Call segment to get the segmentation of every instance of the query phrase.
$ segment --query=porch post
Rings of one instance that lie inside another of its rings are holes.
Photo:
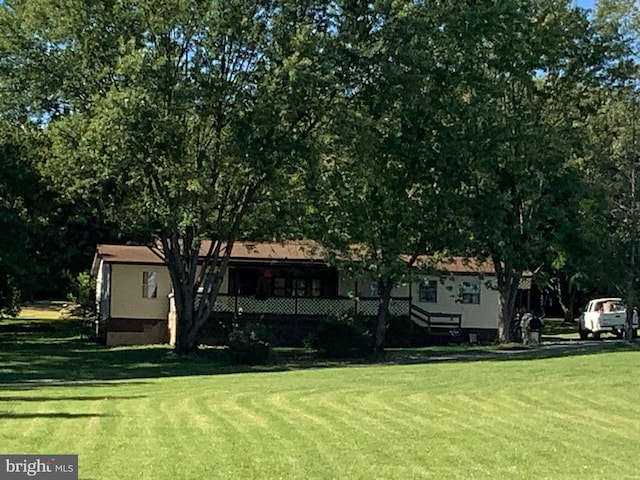
[[[410,281],[409,284],[409,307],[408,311],[409,317],[411,320],[412,314],[412,281]]]
[[[233,268],[233,278],[231,273],[231,269],[228,270],[229,282],[228,291],[233,293],[234,297],[234,317],[238,317],[238,301],[239,303],[238,297],[239,291],[238,276],[239,278],[238,272],[238,268]]]
[[[358,282],[357,278],[355,278],[354,283],[354,288],[355,290],[354,295],[355,309],[354,307],[355,313],[356,314],[358,314],[358,303],[359,295],[358,286]]]

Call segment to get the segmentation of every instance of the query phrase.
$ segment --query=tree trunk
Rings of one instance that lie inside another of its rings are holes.
[[[374,344],[374,353],[383,353],[384,347],[383,349],[386,334],[387,324],[386,319],[393,286],[393,280],[387,277],[379,280],[380,300],[377,316]]]
[[[509,272],[505,269],[503,272],[504,276],[503,281],[499,282],[499,301],[498,324],[498,338],[500,343],[508,343],[515,340],[512,337],[512,325],[515,315],[515,302],[521,273],[517,272]]]
[[[196,324],[194,316],[194,295],[189,291],[193,290],[184,285],[176,285],[174,282],[174,298],[176,309],[176,326],[177,330],[176,339],[176,343],[173,350],[180,355],[193,355],[197,354],[197,336],[198,330],[195,326]]]
[[[508,308],[508,301],[505,296],[504,292],[500,291],[499,296],[498,328],[498,338],[500,343],[507,343],[511,341],[511,324],[513,316],[513,309]]]
[[[565,323],[573,323],[575,318],[574,311],[576,292],[575,288],[571,286],[570,281],[566,276],[560,273],[558,278],[550,282],[548,286],[555,292],[563,312],[564,320]]]
[[[512,341],[512,323],[515,316],[515,304],[519,283],[523,272],[514,270],[512,262],[508,258],[503,262],[499,256],[493,256],[492,261],[496,275],[497,285],[497,289],[499,293],[498,328],[498,341],[501,343],[508,343]]]
[[[574,323],[575,318],[574,309],[575,299],[576,295],[576,291],[572,288],[565,303],[564,299],[560,299],[560,304],[563,311],[564,317],[564,322],[570,324]]]
[[[631,268],[629,274],[626,303],[626,324],[624,334],[625,341],[633,341],[634,336],[633,318],[636,304],[635,279],[635,269]],[[632,267],[635,267],[635,255],[632,255]]]
[[[176,324],[178,329],[177,332],[176,343],[174,349],[175,352],[180,355],[196,355],[198,352],[198,343],[197,341],[199,328],[195,328],[195,323],[192,318],[188,319],[183,316],[181,319],[178,314]]]

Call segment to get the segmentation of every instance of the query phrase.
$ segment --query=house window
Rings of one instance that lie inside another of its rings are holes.
[[[153,271],[144,271],[142,279],[142,298],[157,298],[157,272]]]
[[[321,297],[322,293],[322,284],[320,279],[312,279],[311,288],[311,296],[314,297]]]
[[[302,297],[305,296],[306,290],[306,280],[303,278],[297,278],[293,279],[293,289],[294,295],[298,297]]]
[[[282,277],[276,277],[278,278],[274,278],[273,285],[273,292],[274,296],[283,297],[286,295],[286,279]]]
[[[478,279],[473,280],[467,280],[462,282],[460,287],[461,303],[466,304],[480,304],[480,283]]]
[[[419,284],[419,301],[427,303],[437,303],[437,280],[425,280]]]

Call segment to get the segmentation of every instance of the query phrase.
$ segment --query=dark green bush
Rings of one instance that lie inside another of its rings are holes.
[[[77,331],[81,337],[93,340],[97,340],[97,331],[96,286],[95,279],[87,272],[82,272],[71,282],[71,291],[67,295],[70,304],[65,306],[61,311],[61,316],[66,319],[76,319]]]
[[[255,365],[266,364],[269,358],[270,352],[270,345],[266,338],[266,333],[260,325],[251,324],[247,324],[243,326],[235,325],[229,336],[228,345],[229,352],[231,359],[234,364],[249,365]]]
[[[215,312],[210,317],[204,324],[199,333],[199,342],[208,345],[228,345],[230,333],[238,326],[234,324],[238,321],[230,314]]]
[[[407,316],[390,316],[388,319],[388,324],[385,341],[386,346],[390,348],[405,348],[413,346],[414,331],[415,323]]]
[[[365,318],[361,316],[342,316],[338,317],[330,316],[320,320],[316,329],[307,339],[306,345],[317,350],[320,355],[325,358],[345,358],[362,355],[368,352],[371,347],[371,338],[367,330]]]

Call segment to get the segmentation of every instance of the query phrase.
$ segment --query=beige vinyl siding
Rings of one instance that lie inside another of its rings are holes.
[[[106,265],[104,261],[100,261],[100,264],[96,276],[96,304],[99,305],[102,298],[106,293],[104,289],[108,288],[108,285],[105,284],[104,277],[104,269]]]
[[[358,278],[358,296],[364,298],[377,297],[377,288],[378,281],[369,274],[364,274]]]
[[[355,288],[355,279],[351,278],[344,274],[340,273],[338,276],[338,295],[342,297],[352,297],[356,295]]]
[[[169,305],[168,296],[172,289],[168,270],[163,265],[135,265],[113,264],[111,272],[111,318],[120,318],[166,319],[169,311]],[[143,298],[142,292],[143,278],[143,272],[150,272],[157,271],[157,296],[153,298]]]
[[[345,297],[357,296],[360,298],[366,298],[377,297],[377,295],[372,295],[372,290],[374,282],[377,286],[377,281],[369,274],[364,274],[360,276],[356,280],[347,276],[344,274],[339,274],[339,295]],[[410,295],[410,283],[400,283],[402,284],[395,285],[392,291],[392,297],[408,298]],[[356,282],[357,284],[357,293],[356,290]]]
[[[392,297],[397,297],[406,298],[410,296],[410,284],[408,283],[403,283],[401,284],[395,285],[391,293]]]
[[[110,278],[111,266],[103,261],[101,261],[96,280],[96,304],[98,308],[98,315],[100,320],[104,320],[110,316]]]
[[[495,276],[486,276],[480,280],[480,304],[461,304],[459,295],[461,283],[466,280],[477,279],[477,276],[467,275],[456,275],[446,279],[443,284],[438,277],[433,276],[423,277],[426,279],[437,280],[437,303],[419,302],[419,279],[412,283],[412,289],[413,303],[430,312],[437,313],[462,313],[462,328],[497,329],[498,315],[498,303],[499,295],[496,290],[487,287],[487,282],[495,283]]]
[[[171,281],[167,268],[161,265],[135,265],[113,264],[111,272],[111,289],[111,317],[116,318],[166,319],[169,311],[169,305],[168,296],[172,291]],[[143,272],[157,271],[157,296],[153,298],[146,298],[142,297]],[[229,292],[228,271],[227,271],[221,285],[219,292],[225,294]]]

